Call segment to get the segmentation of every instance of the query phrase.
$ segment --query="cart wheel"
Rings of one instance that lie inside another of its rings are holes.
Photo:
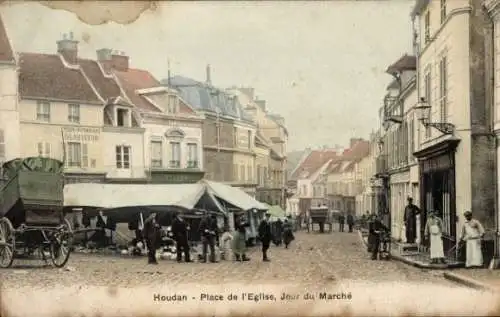
[[[52,240],[50,245],[50,249],[51,259],[54,266],[59,268],[64,267],[69,259],[73,236],[73,231],[69,222],[66,218],[63,223],[63,227],[60,232],[55,233]]]
[[[12,224],[8,218],[4,217],[0,219],[0,268],[7,268],[11,266],[13,262],[14,258],[15,248],[15,232],[13,228]]]

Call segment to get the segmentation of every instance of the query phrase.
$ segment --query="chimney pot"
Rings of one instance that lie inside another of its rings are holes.
[[[71,31],[70,35],[71,38],[68,38],[68,34],[64,33],[63,35],[63,39],[58,41],[57,42],[57,52],[62,55],[66,62],[70,64],[76,64],[78,59],[78,41],[77,41],[72,38],[72,32]]]

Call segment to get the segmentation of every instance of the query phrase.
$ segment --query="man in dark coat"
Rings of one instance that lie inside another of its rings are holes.
[[[406,241],[411,244],[415,243],[417,227],[416,229],[416,216],[420,214],[420,210],[417,206],[413,204],[413,199],[410,197],[408,197],[408,204],[405,208],[404,213],[404,223],[406,230]]]
[[[188,233],[190,229],[189,225],[186,223],[179,213],[178,213],[173,221],[171,226],[171,230],[173,237],[176,242],[177,262],[182,262],[182,254],[184,252],[185,262],[191,262],[190,255],[190,251],[188,237]]]
[[[158,244],[158,239],[160,227],[157,221],[156,213],[153,213],[144,221],[143,235],[144,239],[145,237],[148,254],[148,264],[158,264],[156,258],[156,251]]]
[[[343,213],[342,212],[339,216],[339,232],[344,232],[345,217]]]
[[[283,226],[283,222],[278,217],[278,219],[275,223],[275,242],[276,246],[280,246],[282,243]]]
[[[215,245],[217,238],[219,229],[218,228],[216,216],[212,215],[213,216],[208,216],[204,218],[200,224],[200,233],[202,238],[203,248],[203,258],[202,262],[205,263],[207,262],[207,258],[208,248],[210,248],[210,262],[215,263],[217,262],[215,256]]]
[[[369,224],[369,243],[371,243],[370,249],[372,254],[371,259],[373,260],[377,260],[378,256],[381,239],[380,235],[381,235],[382,231],[389,231],[389,230],[381,221],[378,215],[373,215],[372,220]]]
[[[349,230],[349,232],[353,232],[353,226],[355,221],[354,220],[354,216],[350,212],[347,216],[347,222]]]
[[[267,255],[267,252],[270,246],[271,241],[272,239],[272,235],[271,226],[269,221],[270,217],[270,213],[267,213],[265,219],[262,220],[259,226],[258,230],[259,234],[259,238],[262,244],[262,247],[263,261],[268,262],[270,261]]]

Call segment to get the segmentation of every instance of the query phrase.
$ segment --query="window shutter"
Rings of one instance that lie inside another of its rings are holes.
[[[88,145],[86,144],[82,144],[82,167],[88,167]]]
[[[42,142],[38,142],[37,145],[37,150],[38,156],[43,156],[44,154],[44,143]]]
[[[47,157],[51,157],[51,144],[47,142],[45,144],[45,156]]]

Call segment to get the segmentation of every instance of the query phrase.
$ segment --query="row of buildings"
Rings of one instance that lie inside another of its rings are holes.
[[[158,80],[149,71],[131,67],[129,55],[106,48],[98,50],[94,59],[82,58],[78,53],[78,42],[70,32],[54,45],[54,54],[17,52],[13,49],[4,25],[0,19],[0,163],[19,157],[40,156],[64,160],[66,182],[157,183],[192,183],[204,178],[237,186],[266,203],[283,205],[285,200],[286,148],[288,133],[282,117],[268,112],[265,101],[254,97],[254,89],[244,88],[219,89],[212,84],[208,65],[206,82],[201,82],[179,76],[172,77],[167,69],[165,80]]]
[[[294,194],[289,198],[287,208],[290,213],[298,215],[304,214],[309,208],[324,205],[328,206],[331,210],[360,215],[368,203],[367,199],[363,200],[364,177],[370,173],[368,170],[371,165],[367,163],[370,157],[371,144],[369,140],[357,138],[351,138],[348,149],[333,148],[308,149],[303,153],[302,157],[292,171],[288,180],[288,188],[293,188]]]
[[[444,222],[444,248],[449,257],[453,255],[464,219],[462,214],[468,210],[486,227],[485,253],[488,260],[499,248],[494,246],[499,234],[499,220],[498,203],[500,196],[498,181],[500,174],[499,136],[500,131],[500,0],[416,0],[411,15],[414,48],[413,52],[406,54],[387,67],[387,72],[392,78],[387,87],[380,109],[380,126],[369,137],[369,153],[352,166],[337,163],[338,153],[332,150],[314,150],[304,155],[290,181],[296,180],[297,192],[290,202],[296,204],[298,212],[304,212],[314,200],[315,194],[309,190],[323,177],[327,178],[326,197],[331,206],[337,208],[332,194],[339,191],[334,179],[341,180],[343,202],[354,201],[358,215],[367,211],[381,213],[390,227],[394,239],[404,241],[404,209],[409,196],[423,211],[417,220],[419,230],[417,242],[423,234],[427,210],[437,210]],[[332,164],[343,167],[346,172],[332,176]],[[308,194],[304,195],[299,185],[307,183]],[[307,167],[312,157],[319,157],[313,167]],[[348,212],[353,210],[352,205],[343,209]],[[299,170],[303,170],[307,173],[299,176]]]

